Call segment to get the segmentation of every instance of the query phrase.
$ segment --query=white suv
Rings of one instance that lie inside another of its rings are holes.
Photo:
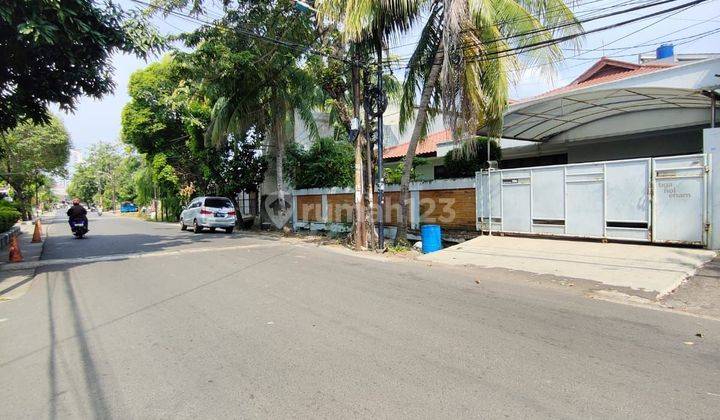
[[[192,226],[195,233],[200,233],[206,227],[213,231],[217,228],[225,229],[226,232],[231,233],[235,226],[237,220],[236,215],[236,211],[231,200],[225,197],[197,197],[191,201],[187,207],[182,212],[180,216],[180,226],[182,230],[186,230],[188,226]]]

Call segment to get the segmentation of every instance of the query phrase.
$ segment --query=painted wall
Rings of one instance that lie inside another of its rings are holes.
[[[702,152],[703,137],[700,128],[695,130],[670,132],[647,135],[631,135],[613,139],[615,141],[583,143],[576,144],[570,143],[567,148],[568,158],[568,163],[579,163],[597,161],[625,159],[647,157],[657,157],[698,153]]]

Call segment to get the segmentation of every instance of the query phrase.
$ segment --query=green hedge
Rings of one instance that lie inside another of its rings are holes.
[[[0,210],[0,233],[4,232],[8,230],[20,219],[21,215],[18,211],[13,209],[9,209],[2,207]]]
[[[14,210],[20,212],[22,208],[22,204],[17,202],[11,202],[4,199],[0,199],[0,211],[9,210]]]

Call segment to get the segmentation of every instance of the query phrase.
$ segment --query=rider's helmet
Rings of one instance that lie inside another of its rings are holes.
[[[73,198],[72,203],[74,205],[79,205],[80,203],[80,199],[78,198]]]

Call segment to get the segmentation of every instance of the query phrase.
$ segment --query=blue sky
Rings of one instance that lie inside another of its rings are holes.
[[[720,53],[720,33],[697,39],[687,37],[720,28],[720,0],[710,0],[686,10],[656,17],[618,28],[586,36],[582,41],[580,52],[565,51],[566,59],[557,65],[556,73],[550,78],[538,68],[530,68],[518,77],[519,83],[512,88],[511,97],[516,98],[531,96],[568,83],[604,55],[621,60],[637,62],[637,53],[653,51],[657,45],[675,40],[677,53]],[[160,58],[153,57],[147,62],[130,55],[116,55],[113,59],[116,88],[114,95],[109,95],[101,99],[83,98],[79,101],[76,112],[69,114],[59,113],[70,133],[75,148],[86,150],[94,143],[101,141],[110,142],[119,142],[121,110],[128,100],[127,86],[131,73]],[[578,0],[574,9],[577,16],[590,16],[637,5],[644,0]],[[585,26],[586,30],[650,13],[657,10],[683,4],[689,0],[680,0],[657,7],[645,9],[620,16],[590,23]],[[194,25],[177,17],[170,16],[166,18],[155,18],[155,24],[162,33],[176,33],[193,29]],[[403,57],[411,53],[412,46],[393,49],[393,53]],[[120,0],[120,4],[126,8],[136,8],[136,4],[129,0]],[[412,37],[404,37],[395,44],[412,44]]]

